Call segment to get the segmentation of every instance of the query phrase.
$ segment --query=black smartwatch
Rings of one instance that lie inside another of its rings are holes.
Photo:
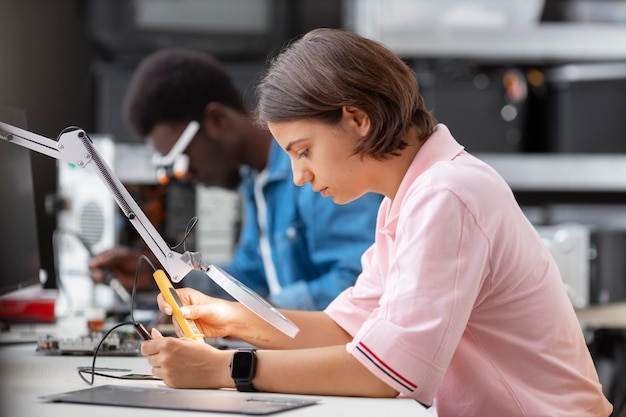
[[[230,374],[234,381],[236,389],[241,392],[255,392],[257,391],[252,383],[252,379],[254,378],[256,369],[256,349],[250,348],[240,348],[235,351],[232,358],[230,366]]]

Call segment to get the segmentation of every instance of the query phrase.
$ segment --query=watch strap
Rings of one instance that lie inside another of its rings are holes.
[[[251,381],[247,380],[248,381],[235,381],[235,386],[238,392],[258,392],[258,390],[256,389]]]

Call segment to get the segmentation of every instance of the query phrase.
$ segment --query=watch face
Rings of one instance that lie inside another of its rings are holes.
[[[253,371],[254,353],[250,352],[235,352],[233,359],[231,373],[231,377],[235,379],[242,378],[251,378]]]

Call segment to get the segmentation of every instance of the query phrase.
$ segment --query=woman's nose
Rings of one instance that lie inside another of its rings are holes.
[[[292,162],[292,168],[294,185],[301,186],[311,181],[312,177],[311,171],[305,167],[304,167],[296,162]]]

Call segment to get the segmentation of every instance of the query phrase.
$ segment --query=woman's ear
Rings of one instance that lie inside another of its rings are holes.
[[[352,106],[344,106],[342,109],[342,116],[343,120],[358,131],[361,137],[365,136],[369,133],[370,129],[370,119],[368,115],[360,109],[356,107]]]

